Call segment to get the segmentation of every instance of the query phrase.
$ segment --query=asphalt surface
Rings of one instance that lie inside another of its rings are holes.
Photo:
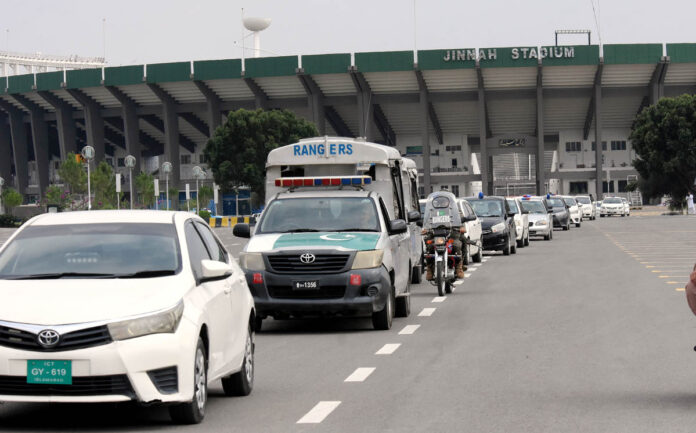
[[[8,403],[0,405],[0,431],[147,431],[256,432],[625,432],[693,431],[696,424],[696,321],[685,302],[683,287],[695,261],[696,216],[635,216],[596,219],[568,232],[555,231],[553,241],[536,240],[513,256],[485,255],[483,264],[472,268],[454,294],[436,299],[436,289],[426,283],[413,287],[412,312],[409,318],[395,319],[392,331],[373,331],[370,319],[336,320],[267,321],[257,339],[255,390],[248,398],[225,398],[218,383],[212,386],[206,421],[198,426],[173,427],[164,408],[142,408],[132,405],[35,405]],[[235,257],[244,243],[231,235],[231,229],[215,229]]]

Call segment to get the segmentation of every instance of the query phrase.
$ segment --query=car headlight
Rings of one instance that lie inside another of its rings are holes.
[[[375,268],[381,266],[384,254],[384,250],[370,250],[368,251],[358,251],[353,262],[352,269],[360,269]]]
[[[255,253],[241,252],[239,259],[239,263],[242,268],[247,270],[254,271],[261,271],[265,270],[265,266],[262,254],[254,252]]]
[[[501,222],[494,225],[491,228],[492,233],[496,233],[503,232],[505,229],[505,223]]]
[[[111,323],[107,325],[109,332],[113,340],[124,340],[152,334],[163,333],[174,333],[178,327],[184,310],[183,299],[175,306],[168,310],[137,318]]]
[[[535,223],[535,225],[540,226],[544,226],[548,225],[548,222],[544,220],[540,220]]]

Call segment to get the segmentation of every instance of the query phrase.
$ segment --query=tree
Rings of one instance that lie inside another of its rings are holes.
[[[318,132],[314,124],[298,117],[288,110],[273,110],[267,111],[259,109],[254,111],[240,109],[229,114],[226,122],[216,130],[214,135],[207,143],[204,153],[213,172],[215,182],[220,185],[223,191],[231,191],[242,185],[247,185],[262,198],[264,195],[265,173],[265,164],[268,153],[277,147],[289,144],[307,137],[317,136]]]
[[[140,202],[144,207],[148,207],[154,204],[154,177],[150,174],[145,172],[141,172],[135,179],[135,183],[137,190],[140,194]]]
[[[103,160],[90,174],[91,179],[91,189],[94,194],[93,207],[101,209],[114,209],[116,199],[115,178],[113,172],[112,167]]]
[[[61,164],[59,171],[59,175],[62,181],[69,187],[69,191],[73,194],[84,194],[87,190],[87,177],[83,164],[76,161],[75,153],[69,153],[66,159]]]
[[[636,117],[629,137],[638,157],[633,163],[640,176],[638,186],[643,194],[648,197],[658,197],[668,193],[676,201],[682,201],[687,194],[695,191],[694,182],[696,175],[696,96],[687,94],[674,98],[663,98],[656,104],[645,108]]]
[[[198,188],[198,198],[200,207],[203,208],[207,207],[214,194],[212,187],[203,185]]]
[[[22,204],[23,200],[22,196],[19,192],[12,188],[5,188],[2,193],[2,200],[3,206],[7,209],[7,213],[11,213],[11,209],[18,206]]]

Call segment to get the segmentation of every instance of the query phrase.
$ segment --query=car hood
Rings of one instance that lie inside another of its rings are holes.
[[[489,229],[494,225],[503,222],[504,224],[505,220],[503,218],[499,217],[479,217],[479,218],[481,222],[482,229],[487,230],[485,229]]]
[[[71,278],[44,280],[0,280],[0,320],[28,324],[51,325],[71,324],[98,321],[110,321],[169,308],[177,304],[194,282],[180,274],[175,276],[141,279],[85,279]]]
[[[254,235],[249,241],[245,249],[248,252],[264,252],[280,250],[293,250],[310,248],[315,249],[334,249],[355,251],[376,249],[382,234],[377,232],[314,232],[310,233],[275,233]]]
[[[540,221],[540,220],[547,221],[548,219],[548,214],[536,214],[530,213],[529,215],[528,213],[529,221],[529,222],[533,222]]]

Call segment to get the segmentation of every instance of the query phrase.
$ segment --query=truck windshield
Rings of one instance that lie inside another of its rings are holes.
[[[380,227],[376,206],[370,198],[350,197],[331,197],[321,198],[313,197],[309,198],[278,199],[271,202],[263,214],[258,233],[325,232],[352,231],[363,231],[378,232]]]

